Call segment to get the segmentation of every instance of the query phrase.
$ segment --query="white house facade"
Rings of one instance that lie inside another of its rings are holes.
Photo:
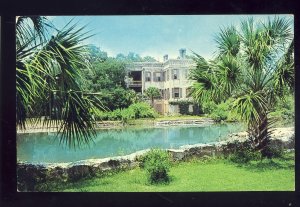
[[[183,101],[193,101],[189,94],[190,89],[189,88],[193,82],[187,78],[190,70],[196,67],[195,62],[191,59],[186,58],[186,49],[179,49],[179,59],[168,59],[168,55],[164,56],[164,62],[135,62],[127,66],[128,76],[126,81],[128,87],[134,90],[138,93],[142,93],[143,94],[146,89],[150,87],[155,87],[159,89],[161,93],[162,99],[156,100],[154,106],[156,110],[162,114],[173,114],[179,113],[178,105],[170,104],[170,102]],[[189,106],[189,111],[192,112],[192,106]]]

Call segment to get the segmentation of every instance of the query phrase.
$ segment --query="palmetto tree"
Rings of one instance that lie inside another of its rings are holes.
[[[83,27],[76,30],[76,24],[72,25],[68,24],[61,30],[57,30],[49,23],[45,17],[35,16],[22,16],[16,18],[16,85],[17,89],[16,100],[17,104],[16,115],[16,123],[19,128],[25,128],[28,121],[31,120],[30,117],[34,117],[46,127],[52,124],[58,127],[59,136],[61,142],[66,143],[70,146],[75,147],[83,143],[88,143],[95,133],[93,116],[91,112],[93,108],[97,103],[91,101],[87,95],[82,91],[82,84],[81,71],[90,67],[86,61],[86,46],[82,44],[83,40],[89,37],[83,31]],[[49,35],[49,30],[55,31],[57,35],[51,36]],[[43,121],[39,118],[43,116],[47,117]]]
[[[194,80],[192,96],[199,102],[215,101],[217,103],[224,101],[230,97],[234,97],[233,109],[248,126],[248,132],[253,148],[261,152],[263,156],[268,156],[268,144],[270,140],[270,126],[273,122],[268,118],[268,114],[276,102],[279,97],[283,97],[284,93],[292,91],[294,86],[293,33],[291,27],[291,21],[285,18],[276,17],[265,22],[254,22],[253,17],[242,22],[239,29],[233,26],[223,29],[216,37],[218,48],[217,58],[209,62],[195,53],[195,60],[197,64],[197,68],[192,71],[190,78]]]
[[[155,87],[150,87],[146,89],[145,92],[146,96],[151,100],[151,105],[153,108],[154,104],[154,99],[156,98],[160,98],[161,96],[159,89]]]

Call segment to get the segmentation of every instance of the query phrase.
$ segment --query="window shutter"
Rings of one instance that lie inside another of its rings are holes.
[[[167,92],[167,99],[171,98],[170,97],[170,92],[168,87]]]
[[[172,88],[172,98],[174,98],[174,88]]]
[[[179,97],[182,98],[182,88],[180,88],[179,91]]]

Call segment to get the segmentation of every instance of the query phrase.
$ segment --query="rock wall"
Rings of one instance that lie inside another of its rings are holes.
[[[34,164],[17,162],[17,187],[18,191],[36,191],[35,186],[40,183],[48,181],[71,182],[76,181],[82,178],[97,176],[105,174],[105,172],[116,171],[127,169],[131,169],[139,165],[138,158],[149,150],[143,150],[129,155],[123,156],[100,159],[92,159],[69,163]],[[186,160],[193,157],[216,156],[230,152],[231,148],[228,148],[228,141],[219,142],[208,144],[200,144],[183,146],[178,149],[167,149],[174,161]],[[276,138],[271,139],[271,146],[276,146],[288,149],[294,149],[295,143],[295,138],[293,133],[290,133],[288,137],[276,139]],[[245,140],[244,134],[239,135],[231,135],[231,137],[235,137],[235,139],[228,139],[231,141],[237,140],[241,142]]]

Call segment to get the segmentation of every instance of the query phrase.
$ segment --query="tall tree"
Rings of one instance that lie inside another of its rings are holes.
[[[103,89],[107,89],[109,90],[118,87],[125,87],[126,66],[124,62],[113,58],[108,58],[104,61],[96,61],[91,64],[92,69],[93,68],[92,73],[86,73],[83,75],[87,78],[86,79],[90,81],[88,88],[93,92],[98,92]]]
[[[199,55],[195,54],[195,60],[197,64],[197,68],[191,72],[191,79],[195,80],[192,96],[200,103],[212,101],[219,103],[230,97],[234,97],[234,111],[239,115],[241,119],[247,123],[249,138],[254,149],[260,151],[263,156],[269,156],[268,149],[270,139],[272,120],[268,119],[268,114],[276,102],[277,97],[285,97],[281,96],[288,91],[293,91],[294,84],[293,35],[291,27],[291,21],[285,18],[276,17],[265,22],[254,22],[253,17],[242,22],[240,30],[233,26],[223,29],[216,37],[218,48],[217,58],[211,61],[207,61]]]
[[[146,56],[142,58],[139,54],[133,52],[129,52],[127,55],[127,56],[121,53],[117,54],[116,57],[117,60],[125,61],[130,62],[156,62],[158,61],[154,58],[150,56]]]
[[[91,101],[88,97],[82,90],[82,78],[81,69],[89,68],[89,64],[86,61],[86,46],[81,43],[90,36],[84,31],[84,27],[78,28],[76,24],[71,25],[71,21],[61,30],[56,29],[45,17],[35,16],[21,16],[16,18],[16,80],[17,90],[16,99],[17,103],[16,116],[16,123],[18,127],[25,128],[29,117],[34,116],[40,117],[45,115],[46,117],[43,123],[45,127],[50,123],[55,124],[58,128],[61,142],[67,144],[71,147],[75,147],[84,143],[89,143],[92,137],[95,133],[93,116],[90,112],[97,103]],[[57,34],[53,36],[49,36],[49,30]]]
[[[88,45],[87,48],[88,55],[87,57],[89,61],[91,64],[95,62],[101,62],[105,61],[108,57],[106,52],[103,51],[98,47],[92,44],[90,45]]]
[[[146,57],[143,57],[142,61],[145,62],[157,62],[157,61],[154,57],[148,56],[144,56]]]

